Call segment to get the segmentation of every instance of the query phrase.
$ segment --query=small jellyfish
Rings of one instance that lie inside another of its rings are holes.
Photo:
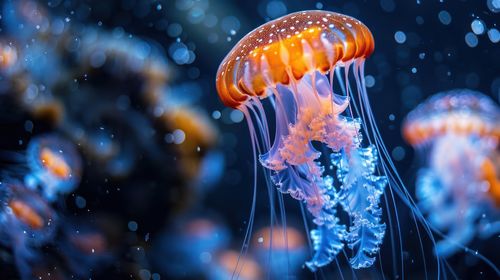
[[[18,61],[18,53],[17,48],[13,44],[9,44],[5,42],[0,42],[0,71],[5,72],[11,72]]]
[[[280,193],[289,195],[303,203],[317,228],[311,231],[312,245],[316,254],[305,264],[313,271],[331,263],[344,248],[345,243],[352,250],[351,265],[357,269],[371,266],[375,261],[386,231],[386,225],[382,220],[382,208],[378,205],[388,183],[387,172],[395,172],[379,133],[368,100],[364,78],[364,62],[374,51],[374,41],[370,30],[358,20],[342,14],[326,11],[304,11],[290,14],[262,25],[245,36],[230,52],[221,63],[217,73],[216,86],[220,98],[225,105],[242,111],[248,123],[255,158],[261,163],[267,176]],[[389,185],[407,204],[414,209],[403,186],[396,184]],[[349,216],[348,226],[339,220],[340,213]],[[275,116],[275,126],[271,126],[268,116]],[[275,188],[268,183],[269,192],[272,196]],[[377,164],[382,150],[382,165]],[[275,127],[274,140],[271,131]]]
[[[457,252],[478,235],[485,238],[500,233],[500,197],[499,170],[500,109],[490,98],[478,92],[466,89],[459,89],[436,94],[409,113],[403,125],[403,133],[405,140],[420,153],[424,160],[424,166],[419,170],[416,185],[416,194],[421,210],[427,214],[429,222],[438,230],[448,235],[436,244],[436,254],[447,257]]]
[[[87,223],[86,221],[68,221],[62,225],[63,230],[63,234],[61,239],[57,241],[59,249],[64,252],[61,257],[64,261],[64,265],[71,274],[83,278],[87,278],[95,272],[112,262],[114,254],[114,248],[111,246],[109,238],[103,230],[99,226]]]
[[[218,254],[213,262],[210,267],[209,271],[209,275],[206,279],[213,280],[230,279],[251,280],[265,279],[261,268],[256,260],[250,255],[242,256],[239,252],[231,250],[227,250]]]
[[[173,277],[187,276],[197,278],[205,275],[207,269],[213,262],[217,252],[223,250],[228,246],[230,239],[230,234],[225,225],[211,218],[205,217],[191,217],[180,220],[160,237],[152,247],[150,255],[148,256],[155,269],[163,274]],[[169,256],[175,256],[174,260]]]
[[[55,213],[46,200],[37,193],[16,182],[4,182],[0,183],[0,244],[12,249],[17,267],[20,275],[22,279],[32,279],[32,265],[39,258],[40,248],[45,244],[52,241],[55,234],[58,219]]]
[[[286,228],[276,226],[274,227],[266,227],[259,230],[254,234],[253,247],[256,258],[264,269],[266,270],[271,279],[287,279],[287,275],[297,275],[299,272],[306,258],[308,251],[304,235],[294,227],[287,226]]]
[[[50,201],[56,200],[58,194],[65,194],[74,190],[78,185],[81,179],[82,165],[80,156],[74,145],[70,142],[56,135],[42,135],[31,140],[27,147],[26,158],[30,171],[25,178],[26,185],[31,188],[40,188],[44,196]]]

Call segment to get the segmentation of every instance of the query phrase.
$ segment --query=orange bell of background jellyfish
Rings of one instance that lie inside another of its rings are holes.
[[[374,41],[370,30],[358,20],[348,16],[327,11],[305,11],[290,14],[262,25],[242,38],[222,62],[218,70],[216,85],[219,96],[225,105],[242,111],[248,123],[254,154],[254,169],[257,170],[257,157],[270,180],[266,180],[269,188],[270,201],[274,201],[276,195],[289,194],[307,208],[308,212],[317,228],[311,231],[312,245],[316,254],[305,264],[313,271],[332,262],[346,244],[352,251],[350,263],[354,269],[372,266],[375,261],[387,227],[382,221],[382,210],[378,204],[388,182],[387,175],[399,178],[380,136],[369,103],[364,80],[364,61],[374,51]],[[390,183],[391,190],[401,198],[411,211],[418,211],[399,179],[395,179]],[[275,116],[275,135],[272,139],[267,116]],[[249,243],[253,219],[250,219],[249,228],[244,242]],[[349,216],[347,225],[341,223],[337,215]],[[280,223],[275,215],[271,215],[271,224]],[[257,185],[257,171],[254,171],[254,189]],[[382,164],[378,166],[379,150],[382,155]],[[386,205],[395,207],[394,200],[390,199]],[[399,229],[397,216],[393,227]],[[422,215],[415,214],[416,219],[422,220]],[[283,201],[279,199],[280,207],[283,211]],[[276,210],[271,204],[271,213]],[[274,194],[275,186],[279,192]],[[392,228],[391,219],[388,228]]]
[[[428,215],[429,221],[435,228],[446,233],[448,237],[436,243],[436,254],[446,257],[456,253],[477,235],[484,238],[496,235],[500,232],[500,194],[499,171],[500,109],[490,98],[478,92],[466,89],[459,89],[437,94],[409,113],[403,125],[403,135],[406,141],[419,151],[425,160],[425,166],[419,171],[416,183],[416,194],[422,211]]]

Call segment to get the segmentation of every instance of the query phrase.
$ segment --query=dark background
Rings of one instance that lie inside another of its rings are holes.
[[[489,27],[496,26],[499,17],[487,8],[486,1],[454,1],[422,0],[420,5],[415,1],[397,1],[393,0],[371,1],[297,1],[275,1],[270,12],[278,13],[285,3],[286,13],[318,8],[347,14],[357,18],[370,28],[375,39],[375,53],[367,60],[365,74],[375,77],[375,85],[368,89],[373,110],[386,145],[390,151],[394,151],[396,166],[403,178],[409,191],[413,194],[415,173],[419,166],[412,149],[404,143],[400,133],[400,125],[405,115],[425,98],[438,92],[458,88],[467,88],[477,90],[491,97],[498,103],[500,96],[500,48],[485,35],[478,36],[479,42],[473,49],[465,43],[465,34],[471,31],[470,23],[478,17]],[[223,177],[218,185],[195,208],[214,211],[225,220],[231,229],[234,237],[233,244],[236,249],[241,242],[248,222],[252,191],[252,156],[249,136],[245,122],[234,124],[229,119],[230,110],[224,108],[218,98],[214,85],[215,75],[220,62],[238,40],[253,29],[270,19],[266,9],[270,5],[268,0],[244,1],[204,0],[191,2],[186,0],[162,1],[125,0],[121,1],[54,1],[40,1],[48,6],[50,12],[60,16],[70,16],[72,21],[111,30],[118,27],[135,36],[156,41],[168,54],[174,74],[172,83],[195,82],[200,86],[201,94],[198,103],[210,114],[217,110],[223,113],[221,119],[214,120],[220,131],[220,149],[224,151],[226,167]],[[417,239],[408,212],[403,205],[399,205],[402,227],[405,273],[410,279],[422,279],[423,273]],[[449,263],[461,279],[495,279],[492,270],[469,254],[461,253],[450,259]],[[19,149],[18,139],[29,139],[22,127],[23,117],[19,116],[19,123],[3,117],[0,129],[0,149],[6,150]],[[185,44],[196,55],[196,59],[188,65],[177,65],[168,50],[177,40]],[[489,240],[472,242],[469,247],[477,249],[498,265],[498,236]],[[125,216],[125,220],[134,215],[120,205],[120,200],[104,201],[98,197],[86,199],[96,209],[110,209]],[[162,213],[154,212],[137,214],[135,218],[140,224],[144,220],[145,227],[140,228],[142,232],[155,232],[154,223],[164,224],[166,219]],[[268,223],[268,198],[262,190],[258,195],[256,224],[261,225]],[[205,14],[217,16],[218,22],[214,27],[208,27],[202,19],[198,24],[192,7],[201,7]],[[299,226],[301,219],[296,202],[286,196],[288,216],[291,221]],[[384,271],[388,279],[401,277],[391,273],[390,249],[385,247],[382,251]],[[240,25],[232,34],[221,24],[226,16],[234,16]],[[453,18],[448,26],[440,22],[437,14],[444,10]],[[394,40],[395,31],[403,31],[407,38],[405,43],[399,44]],[[180,24],[183,30],[180,34],[169,28],[173,24]],[[337,278],[336,270],[327,268],[325,274],[332,273]],[[310,279],[313,275],[304,271],[303,279]],[[431,251],[428,240],[424,238],[426,251]],[[435,273],[429,273],[432,280],[436,277]],[[148,177],[148,170],[144,170],[143,176]],[[431,263],[429,270],[436,271]],[[427,254],[428,264],[432,254]],[[412,68],[416,68],[416,73],[412,73]],[[384,245],[390,244],[387,238]],[[185,10],[183,5],[191,6]],[[167,204],[164,211],[169,212]]]

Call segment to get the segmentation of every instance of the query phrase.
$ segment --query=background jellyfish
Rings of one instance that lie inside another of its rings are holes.
[[[298,275],[308,253],[306,240],[302,233],[297,229],[291,226],[285,227],[276,226],[273,228],[269,227],[265,227],[255,232],[252,243],[255,256],[262,268],[266,270],[267,276],[271,279],[279,279],[289,275]]]
[[[63,226],[61,237],[57,242],[58,247],[61,252],[60,260],[61,258],[64,264],[59,267],[66,267],[70,274],[76,276],[83,278],[90,277],[93,271],[97,271],[110,264],[114,259],[116,252],[112,241],[110,241],[111,236],[104,230],[102,225],[91,224],[81,219],[70,220],[68,219]]]
[[[213,264],[217,254],[226,249],[229,244],[230,238],[229,230],[221,223],[211,218],[201,216],[199,217],[195,216],[177,220],[174,225],[169,227],[156,241],[149,256],[148,256],[155,271],[159,271],[163,274],[175,278],[193,278],[207,277],[206,273]],[[167,256],[176,256],[174,259]]]
[[[376,169],[378,158],[377,137],[367,135],[370,145],[363,147],[361,126],[366,125],[360,118],[353,117],[354,111],[365,109],[358,117],[366,117],[373,128],[363,77],[364,60],[373,52],[374,44],[370,30],[359,21],[345,15],[324,11],[305,11],[291,14],[267,23],[248,34],[237,44],[220,65],[216,82],[219,95],[224,104],[242,111],[248,122],[254,150],[272,181],[279,191],[303,202],[317,227],[310,232],[315,254],[306,264],[313,271],[330,263],[343,248],[345,242],[353,252],[350,262],[353,268],[371,267],[384,237],[386,225],[381,219],[382,210],[379,206],[380,198],[387,183],[386,175],[377,175]],[[339,221],[337,214],[338,204],[352,219],[347,226]],[[267,116],[274,113],[276,121],[275,136],[272,143]],[[333,92],[334,74],[338,74],[338,82],[344,94],[340,95]],[[271,102],[272,112],[267,111],[260,100],[267,97]],[[354,92],[349,81],[349,74],[354,77]],[[360,100],[358,106],[351,107],[351,100]]]
[[[446,232],[447,236],[436,244],[436,253],[446,258],[460,250],[476,236],[487,238],[500,232],[499,195],[498,155],[500,131],[500,109],[490,98],[478,92],[466,89],[458,89],[437,94],[424,102],[408,114],[403,126],[403,135],[407,142],[417,149],[425,161],[424,166],[419,170],[416,185],[416,195],[419,201],[419,206],[428,216],[429,222],[440,231]]]
[[[3,177],[8,178],[13,178],[24,181],[24,186],[34,190],[39,189],[42,196],[49,201],[54,201],[62,194],[66,194],[75,190],[80,183],[82,168],[81,158],[73,143],[69,142],[63,138],[55,134],[45,134],[32,138],[27,147],[26,151],[20,153],[3,151],[2,161],[11,163],[1,170]]]
[[[251,255],[243,256],[240,255],[239,252],[232,250],[225,250],[216,256],[214,263],[210,268],[209,275],[207,279],[212,280],[230,279],[253,280],[262,279],[263,273],[261,268],[258,263]]]
[[[58,218],[55,212],[44,198],[37,193],[27,188],[23,185],[17,182],[4,182],[0,182],[0,200],[1,204],[0,213],[0,244],[9,248],[12,250],[18,270],[22,279],[32,279],[32,265],[40,260],[41,248],[44,244],[51,242],[54,237],[58,222]]]
[[[55,199],[57,194],[65,194],[73,191],[78,185],[81,178],[82,166],[80,155],[73,144],[55,135],[43,135],[32,139],[29,144],[26,153],[27,161],[30,171],[25,178],[25,182],[28,187],[35,188],[40,187],[45,198],[51,201]]]
[[[81,26],[51,15],[44,6],[35,1],[10,1],[4,5],[4,11],[8,16],[6,22],[7,30],[13,38],[10,46],[5,46],[4,51],[6,58],[17,57],[9,54],[24,44],[30,47],[19,52],[19,59],[5,59],[6,67],[17,62],[21,67],[10,67],[18,70],[9,75],[17,79],[9,79],[10,89],[19,103],[39,119],[46,119],[49,125],[59,130],[72,140],[78,143],[89,158],[102,165],[107,173],[117,179],[128,178],[138,160],[137,149],[146,153],[149,161],[160,162],[162,157],[172,151],[171,143],[175,143],[181,164],[179,170],[186,173],[184,177],[196,177],[202,168],[202,159],[217,143],[217,133],[204,111],[192,103],[180,104],[175,103],[175,87],[167,86],[172,72],[161,47],[153,41],[132,37],[116,30],[111,31],[87,26]],[[168,135],[178,131],[184,135],[171,142]],[[58,69],[56,76],[44,70],[51,67]],[[114,87],[95,86],[105,80]]]
[[[101,168],[92,169],[96,176],[106,176],[114,182],[134,181],[143,174],[134,171],[139,164],[143,166],[150,165],[157,169],[169,169],[157,174],[173,194],[170,203],[179,205],[196,202],[198,197],[192,194],[202,194],[217,182],[221,174],[224,159],[215,149],[218,142],[217,131],[202,108],[194,104],[196,100],[182,103],[176,102],[175,97],[178,86],[169,85],[169,80],[174,76],[161,46],[154,41],[128,36],[121,29],[108,30],[71,22],[49,13],[47,7],[31,1],[10,1],[4,5],[4,11],[9,14],[6,24],[9,35],[13,37],[10,48],[5,49],[7,54],[25,44],[30,47],[20,51],[14,73],[9,76],[7,93],[43,125],[59,131],[70,140],[79,145],[87,161]],[[50,67],[57,69],[57,75],[46,75]],[[32,12],[26,13],[24,7],[28,7]],[[167,157],[170,163],[164,163]],[[34,13],[37,19],[32,19]],[[41,60],[35,61],[38,56]]]
[[[28,267],[38,276],[49,272],[56,277],[76,276],[96,278],[111,275],[139,276],[148,265],[144,252],[150,250],[152,242],[174,214],[184,211],[196,202],[205,191],[216,183],[221,175],[224,158],[216,151],[218,132],[205,111],[192,99],[187,102],[177,102],[173,96],[193,94],[193,87],[183,87],[169,84],[172,70],[162,46],[153,41],[129,34],[119,27],[109,30],[53,14],[52,4],[24,0],[3,2],[1,49],[0,106],[14,112],[1,114],[1,124],[7,123],[15,130],[1,138],[2,144],[15,142],[14,150],[23,149],[28,142],[27,152],[17,159],[21,167],[7,165],[1,172],[24,181],[29,188],[50,199],[64,225],[45,254],[46,259]],[[101,219],[113,230],[102,232],[94,222]],[[74,146],[78,146],[83,162],[74,150]],[[132,222],[137,226],[133,230],[126,226]],[[55,131],[59,137],[48,136]],[[82,175],[84,184],[78,188]],[[59,267],[60,271],[53,271],[53,267]],[[92,221],[89,226],[83,219]],[[8,260],[0,264],[16,262]]]

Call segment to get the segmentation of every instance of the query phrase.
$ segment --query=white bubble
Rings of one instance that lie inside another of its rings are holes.
[[[177,23],[173,23],[168,26],[167,33],[170,37],[177,37],[181,35],[183,31],[183,29],[181,25]]]
[[[448,12],[444,10],[439,12],[438,17],[441,23],[445,25],[449,25],[451,23],[452,19],[452,18],[449,12]]]
[[[270,1],[266,6],[266,13],[271,19],[275,19],[276,18],[286,14],[287,12],[287,8],[285,4],[281,1]]]
[[[236,32],[240,29],[240,22],[236,17],[232,16],[225,16],[221,21],[221,27],[223,31],[227,34],[231,34],[231,30],[235,30],[233,31]]]
[[[193,7],[195,8],[191,9],[187,16],[187,20],[191,23],[193,24],[197,24],[203,21],[205,17],[205,11],[202,9],[198,7]]]
[[[193,61],[195,59],[191,56],[193,56],[192,51],[188,50],[187,46],[183,43],[179,42],[174,42],[169,48],[169,54],[176,63],[180,65],[185,64],[187,64]]]
[[[182,144],[184,141],[186,136],[183,130],[179,129],[177,129],[172,132],[173,137],[173,142],[176,144]]]
[[[84,197],[80,196],[76,196],[75,201],[75,203],[78,208],[82,209],[86,207],[86,199]]]
[[[477,36],[473,33],[472,32],[468,32],[465,36],[465,40],[467,45],[472,48],[476,47],[478,44],[478,40]]]
[[[406,34],[402,31],[397,31],[394,36],[395,39],[397,43],[401,44],[405,43],[406,39]]]
[[[491,28],[487,33],[489,38],[491,42],[496,43],[498,43],[500,40],[500,34],[499,30],[495,28]]]
[[[477,35],[480,35],[484,33],[485,31],[485,25],[483,21],[478,19],[474,19],[476,20],[472,21],[471,26],[472,31]]]
[[[381,8],[386,12],[393,12],[395,10],[396,6],[395,2],[392,0],[381,0],[380,3]]]
[[[375,79],[372,75],[368,75],[366,76],[365,77],[365,84],[367,88],[370,88],[374,86],[375,84]]]
[[[243,120],[244,116],[244,115],[241,111],[237,110],[233,110],[230,114],[230,118],[232,122],[237,123],[241,122]]]
[[[212,112],[212,118],[217,119],[215,120],[220,119],[221,115],[221,112],[217,110],[216,110]]]
[[[400,160],[404,159],[406,153],[405,152],[404,148],[400,147],[402,146],[398,146],[393,149],[392,154],[393,159],[397,161],[402,161]]]
[[[137,222],[133,221],[129,221],[128,224],[128,229],[131,231],[136,231],[138,229],[138,225]]]

